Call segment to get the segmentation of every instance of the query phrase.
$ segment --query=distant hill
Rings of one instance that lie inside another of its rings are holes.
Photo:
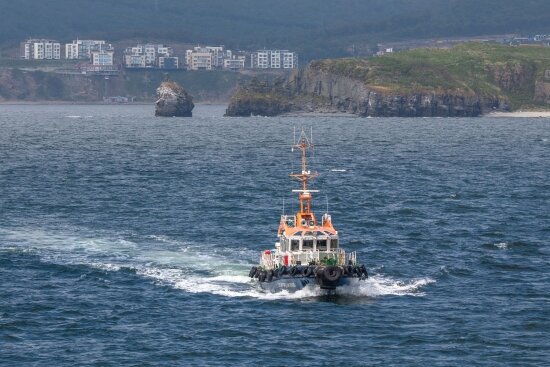
[[[26,37],[53,37],[65,42],[75,38],[103,38],[113,41],[128,39],[159,40],[198,43],[224,44],[233,48],[251,49],[263,47],[285,47],[298,50],[307,59],[349,55],[352,45],[374,45],[380,41],[414,39],[428,37],[442,37],[510,33],[550,32],[550,2],[546,0],[372,0],[199,0],[19,0],[15,1],[0,1],[0,45],[12,47]]]

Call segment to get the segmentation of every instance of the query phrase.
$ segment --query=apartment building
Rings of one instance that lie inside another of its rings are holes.
[[[160,56],[159,59],[158,64],[159,68],[164,69],[178,69],[179,67],[179,58],[177,57],[168,57]]]
[[[186,50],[186,65],[189,70],[207,70],[224,68],[225,60],[234,58],[231,50],[227,50],[222,46],[198,46],[191,49]]]
[[[260,69],[292,69],[298,67],[298,58],[297,53],[286,50],[259,50],[251,54],[250,61],[250,67]]]
[[[65,44],[65,59],[75,59],[92,60],[92,52],[109,51],[114,51],[114,50],[111,44],[107,44],[105,40],[80,40],[76,39],[78,40],[74,40],[70,43]]]
[[[153,68],[157,67],[164,68],[167,64],[166,62],[168,57],[171,60],[167,63],[171,66],[175,64],[179,66],[179,59],[173,56],[172,48],[161,44],[139,44],[135,46],[127,48],[124,53],[124,66],[127,68]]]
[[[235,55],[231,57],[231,58],[223,60],[223,68],[226,69],[231,70],[235,70],[244,69],[245,67],[246,60],[246,56],[242,55],[236,56]]]
[[[42,39],[29,39],[21,43],[21,52],[20,56],[24,59],[49,60],[57,60],[61,59],[61,45],[58,41],[54,40]]]
[[[92,65],[103,66],[110,66],[114,65],[114,52],[112,51],[101,50],[99,51],[93,51],[91,54]]]
[[[187,50],[186,54],[187,68],[191,70],[212,70],[213,60],[213,54],[209,51],[195,51]]]

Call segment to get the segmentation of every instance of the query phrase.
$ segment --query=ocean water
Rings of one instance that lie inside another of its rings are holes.
[[[197,106],[194,118],[154,118],[151,106],[0,105],[0,366],[282,366],[303,365],[326,366],[547,366],[550,362],[550,119],[477,118],[473,119],[368,119],[341,117],[222,118],[224,106]],[[290,146],[293,127],[313,128],[316,148],[312,163],[321,175],[314,185],[320,190],[313,207],[320,216],[328,206],[345,248],[357,251],[359,261],[366,264],[372,276],[358,288],[342,290],[335,298],[310,292],[266,294],[247,278],[249,267],[257,262],[260,251],[273,246],[284,199],[287,213],[297,206],[288,174],[292,166]]]

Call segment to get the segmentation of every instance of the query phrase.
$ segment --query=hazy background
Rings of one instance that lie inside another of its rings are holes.
[[[298,51],[302,60],[348,55],[375,46],[378,42],[437,37],[448,37],[511,33],[544,33],[550,24],[550,2],[546,0],[415,0],[342,0],[330,1],[308,0],[135,0],[22,0],[16,1],[0,0],[0,48],[16,47],[25,37],[49,37],[58,39],[62,42],[79,38],[98,38],[116,41],[136,39],[174,42],[222,44],[233,49],[252,49],[261,47],[288,48]]]

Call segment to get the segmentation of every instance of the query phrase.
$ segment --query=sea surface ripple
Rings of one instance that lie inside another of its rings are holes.
[[[159,366],[293,366],[388,366],[547,366],[550,360],[550,120],[501,118],[450,119],[363,119],[337,116],[323,117],[223,118],[223,106],[198,106],[194,118],[154,118],[149,106],[0,105],[0,366]],[[292,166],[290,146],[293,127],[313,128],[315,149],[312,165],[321,174],[315,185],[320,190],[314,208],[319,216],[328,206],[346,249],[357,251],[359,261],[366,263],[372,277],[357,289],[345,289],[335,298],[309,292],[265,294],[246,276],[251,265],[257,262],[260,251],[273,246],[284,200],[287,213],[296,207],[288,174]]]

